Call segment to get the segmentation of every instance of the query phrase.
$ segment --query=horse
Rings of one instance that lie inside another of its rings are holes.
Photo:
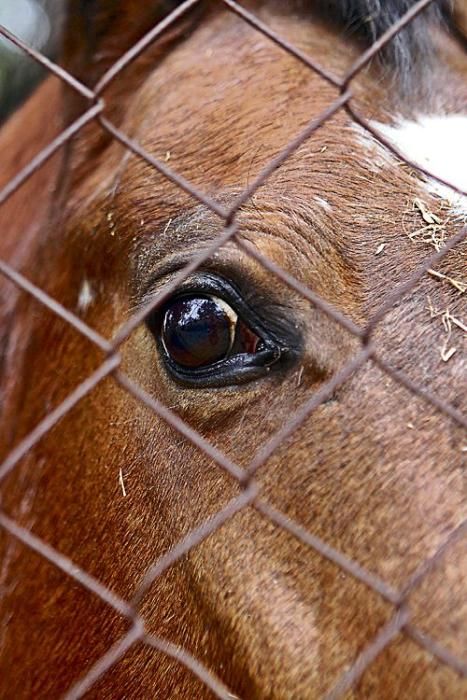
[[[1,335],[0,696],[5,699],[77,697],[114,698],[299,698],[458,699],[466,693],[465,522],[465,258],[467,105],[467,3],[353,0],[322,2],[262,0],[209,2],[70,0],[59,65],[1,130]],[[391,28],[408,13],[414,16],[397,32]]]

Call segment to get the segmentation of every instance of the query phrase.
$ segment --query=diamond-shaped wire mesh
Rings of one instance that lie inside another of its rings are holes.
[[[406,635],[422,648],[462,676],[467,676],[467,664],[414,625],[411,620],[408,598],[438,564],[449,548],[467,532],[467,521],[456,528],[432,556],[421,564],[402,589],[398,590],[295,522],[264,500],[255,476],[258,469],[309,416],[355,373],[370,360],[395,381],[462,427],[467,429],[467,418],[458,410],[383,360],[373,339],[375,329],[395,303],[415,287],[424,275],[467,237],[467,227],[461,230],[394,289],[365,327],[360,327],[313,291],[240,237],[237,213],[274,172],[318,129],[342,109],[368,133],[412,168],[465,195],[461,190],[406,158],[359,113],[352,103],[352,81],[377,53],[434,0],[421,0],[359,57],[343,77],[333,75],[272,30],[234,0],[221,0],[224,6],[339,91],[339,96],[272,160],[228,209],[213,200],[163,162],[153,157],[104,116],[106,107],[105,89],[119,74],[159,37],[202,0],[186,0],[160,22],[108,70],[93,91],[0,26],[0,32],[89,102],[88,109],[32,159],[0,192],[0,206],[49,159],[88,124],[95,121],[111,137],[196,199],[225,222],[217,238],[176,275],[148,305],[131,316],[112,339],[105,338],[6,263],[0,260],[0,273],[71,326],[107,355],[101,365],[40,422],[10,453],[0,466],[0,483],[31,449],[106,377],[111,377],[126,391],[165,421],[238,482],[242,491],[221,510],[191,531],[148,569],[133,600],[125,601],[73,562],[0,511],[0,526],[21,542],[67,574],[129,621],[131,629],[65,694],[68,700],[80,698],[138,642],[177,660],[199,678],[219,699],[233,696],[215,675],[188,652],[166,640],[147,633],[140,609],[142,598],[156,579],[239,512],[249,507],[368,587],[393,607],[393,615],[327,694],[328,699],[341,697],[355,684],[378,655],[400,634]],[[149,314],[164,303],[183,281],[228,242],[234,242],[239,248],[360,341],[360,350],[311,396],[260,449],[245,470],[212,445],[171,410],[132,381],[121,369],[120,346]]]

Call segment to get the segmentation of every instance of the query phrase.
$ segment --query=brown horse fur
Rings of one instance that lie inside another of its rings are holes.
[[[187,648],[242,698],[303,699],[323,697],[394,613],[391,604],[248,507],[163,575],[146,594],[142,609],[149,630]],[[368,362],[305,422],[257,473],[264,499],[399,590],[465,517],[465,436],[456,424]],[[108,378],[56,425],[17,466],[2,488],[2,509],[123,597],[131,597],[148,566],[194,527],[226,504],[239,488],[221,469]],[[216,216],[115,142],[101,138],[93,125],[49,162],[0,209],[0,255],[105,336],[112,337],[130,312],[146,301],[223,228]],[[200,16],[191,16],[180,31],[155,46],[111,85],[104,96],[122,130],[220,202],[228,204],[281,148],[336,97],[336,90],[215,2]],[[446,222],[445,236],[456,234],[461,224],[440,198],[430,195],[418,175],[372,145],[341,111],[314,134],[260,189],[238,214],[242,237],[361,325],[433,249],[409,234],[424,226],[415,198]],[[246,302],[272,323],[291,325],[303,340],[297,361],[264,379],[234,387],[196,389],[180,387],[168,374],[152,336],[143,323],[122,347],[124,370],[148,392],[162,401],[244,467],[266,439],[358,349],[353,337],[231,244],[216,253],[203,268],[236,282]],[[2,531],[0,538],[0,697],[7,699],[58,699],[128,627],[100,600]],[[2,444],[3,456],[104,359],[102,353],[66,323],[2,279]],[[383,358],[459,410],[465,409],[465,365],[460,336],[451,336],[459,350],[445,363],[439,357],[446,335],[439,317],[431,318],[429,308],[465,318],[465,299],[449,283],[429,275],[392,307],[373,338]],[[428,88],[401,100],[397,81],[375,65],[353,83],[357,104],[368,118],[391,123],[397,113],[410,118],[420,112],[447,113],[465,108],[467,64],[460,41],[434,26],[431,36],[438,52]],[[377,658],[345,698],[389,700],[457,699],[466,695],[466,682],[402,632]],[[409,600],[413,623],[459,657],[466,650],[465,548],[454,544]],[[208,698],[211,694],[182,664],[137,645],[85,696],[92,698]],[[72,93],[51,78],[3,129],[1,153],[12,154],[1,174],[4,182],[56,135],[79,105]],[[308,3],[263,1],[247,3],[262,20],[339,75],[362,50],[340,28],[310,12]],[[70,33],[67,60],[93,83],[107,65],[156,19],[157,12],[134,25],[136,2],[123,5],[133,22],[104,21],[93,48],[85,50]],[[457,280],[465,271],[465,243],[436,269]],[[84,305],[78,302],[84,279],[92,293]]]

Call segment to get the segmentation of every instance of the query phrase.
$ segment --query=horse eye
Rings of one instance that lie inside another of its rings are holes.
[[[255,353],[261,339],[253,333],[239,317],[232,307],[219,297],[193,294],[176,297],[165,307],[161,331],[161,338],[164,349],[171,361],[182,368],[193,369],[207,367],[228,358],[233,354]]]

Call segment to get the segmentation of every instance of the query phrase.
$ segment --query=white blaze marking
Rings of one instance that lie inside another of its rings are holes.
[[[467,115],[455,114],[440,116],[420,116],[414,121],[402,119],[395,124],[391,125],[374,122],[370,124],[385,137],[404,155],[413,162],[426,169],[467,193]],[[432,179],[426,179],[426,187],[428,191],[447,200],[454,210],[461,215],[467,214],[467,196],[460,195],[454,190]]]
[[[87,310],[94,300],[95,299],[95,295],[88,280],[84,279],[81,286],[78,299],[78,309],[83,312]]]

